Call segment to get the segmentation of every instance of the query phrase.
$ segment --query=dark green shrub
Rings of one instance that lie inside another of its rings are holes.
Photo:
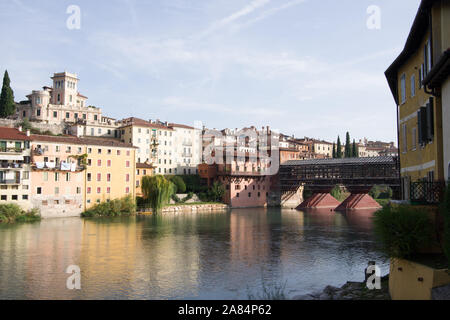
[[[171,199],[176,203],[180,203],[181,201],[181,199],[176,195],[178,194],[172,194]]]
[[[443,201],[441,204],[440,209],[441,215],[443,216],[444,224],[444,230],[443,249],[444,253],[447,258],[449,264],[450,266],[450,183],[446,188]]]
[[[176,186],[176,193],[181,194],[186,192],[186,185],[183,179],[179,176],[170,176],[169,180]]]
[[[25,211],[19,206],[15,204],[2,204],[0,207],[0,223],[17,222],[26,222],[39,221],[41,218],[38,209],[33,209],[29,211]]]
[[[433,227],[427,211],[421,208],[415,208],[411,206],[402,206],[394,207],[388,206],[378,211],[374,215],[374,230],[379,239],[386,254],[395,258],[407,258],[417,254],[419,249],[432,243]]]
[[[136,203],[130,195],[121,199],[115,199],[108,202],[103,202],[82,213],[82,217],[104,217],[125,216],[132,215],[136,213]]]

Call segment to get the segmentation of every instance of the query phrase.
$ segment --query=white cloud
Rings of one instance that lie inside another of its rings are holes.
[[[208,28],[200,33],[193,38],[199,39],[203,38],[211,34],[217,30],[224,27],[237,20],[254,12],[254,11],[267,5],[271,0],[253,0],[252,2],[243,8],[236,12],[220,20],[215,22]]]

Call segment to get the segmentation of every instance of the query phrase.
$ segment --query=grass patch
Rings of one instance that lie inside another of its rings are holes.
[[[42,220],[40,215],[39,210],[35,209],[28,211],[23,210],[21,207],[15,204],[0,204],[0,223],[28,222],[33,222]]]

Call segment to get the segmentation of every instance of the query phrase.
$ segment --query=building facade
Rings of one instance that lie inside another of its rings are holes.
[[[55,73],[51,79],[53,80],[53,87],[44,86],[42,90],[34,90],[31,94],[27,96],[28,101],[24,101],[17,105],[16,115],[20,119],[26,118],[32,121],[37,121],[50,124],[71,123],[76,123],[79,121],[83,121],[88,124],[97,124],[101,122],[102,113],[101,109],[86,104],[88,98],[78,92],[78,84],[79,80],[76,74],[65,72],[60,73]]]
[[[424,81],[429,75],[443,49],[448,47],[449,38],[448,25],[449,1],[441,0],[423,0],[417,14],[403,51],[386,71],[386,76],[397,105],[398,119],[399,154],[400,158],[403,198],[409,200],[410,198],[411,183],[422,181],[434,182],[444,180],[443,141],[443,119],[441,98],[435,95],[424,85]]]
[[[14,203],[26,210],[31,208],[29,200],[31,193],[31,143],[30,132],[22,132],[21,128],[17,129],[13,128],[6,128],[2,127],[0,130],[0,204]]]
[[[172,150],[174,165],[173,170],[173,174],[184,175],[198,174],[198,165],[201,164],[202,158],[202,130],[200,129],[185,125],[170,123],[169,127],[173,129],[173,141],[172,139],[173,146]]]

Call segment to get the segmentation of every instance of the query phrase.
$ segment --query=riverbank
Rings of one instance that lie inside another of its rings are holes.
[[[228,205],[220,203],[186,203],[184,204],[175,204],[166,206],[162,209],[161,214],[170,214],[185,213],[208,212],[222,211],[227,210],[230,208]],[[143,211],[136,213],[139,215],[151,215],[152,213],[151,209]]]
[[[0,224],[4,223],[27,222],[31,222],[40,221],[41,217],[36,209],[33,209],[27,212],[17,205],[13,204],[4,204],[0,206]]]
[[[389,274],[381,278],[381,289],[377,290],[369,290],[367,287],[366,282],[347,282],[346,284],[339,288],[332,286],[327,286],[323,291],[305,295],[297,296],[292,299],[295,300],[391,300],[389,292]]]

